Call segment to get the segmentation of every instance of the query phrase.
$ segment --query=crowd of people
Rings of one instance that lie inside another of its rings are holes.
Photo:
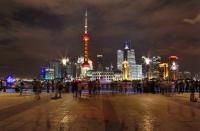
[[[54,99],[61,98],[62,96],[62,92],[71,93],[72,93],[75,98],[81,97],[83,92],[87,94],[89,97],[104,93],[119,94],[144,93],[142,92],[160,93],[164,94],[165,93],[180,93],[189,92],[193,93],[198,92],[200,98],[200,81],[189,80],[165,81],[154,80],[148,81],[149,80],[137,81],[115,81],[107,83],[103,83],[98,80],[96,80],[91,81],[91,80],[86,81],[86,80],[83,81],[77,80],[63,82],[65,81],[63,80],[42,81],[34,79],[32,83],[32,90],[35,95],[35,97],[38,101],[40,98],[40,93],[43,91],[55,94],[51,97]],[[19,93],[21,95],[23,94],[23,90],[25,87],[25,85],[23,81],[19,81],[16,89]],[[0,83],[0,87],[4,92],[5,90],[5,85],[4,88],[2,82],[0,82]]]

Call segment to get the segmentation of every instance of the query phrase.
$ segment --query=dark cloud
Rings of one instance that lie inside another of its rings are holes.
[[[58,15],[48,12],[48,9],[43,9],[27,8],[23,8],[18,10],[13,14],[13,20],[20,22],[25,25],[28,26],[32,26],[34,29],[34,27],[50,29],[51,30],[63,30],[61,29],[65,28],[66,17],[61,15]]]
[[[84,28],[84,12],[87,8],[89,19],[89,31],[91,39],[90,44],[90,58],[94,60],[97,53],[103,53],[105,62],[108,66],[111,63],[115,64],[116,50],[123,47],[123,41],[128,39],[132,40],[132,44],[136,51],[137,60],[139,61],[142,55],[160,55],[166,58],[170,55],[174,54],[179,56],[182,69],[189,70],[193,72],[199,71],[200,62],[193,61],[193,58],[199,58],[200,45],[199,33],[200,35],[199,24],[199,15],[200,9],[198,5],[200,4],[199,0],[117,0],[113,1],[107,0],[46,0],[13,0],[5,1],[0,1],[0,54],[6,59],[2,59],[0,65],[0,71],[4,74],[12,72],[21,75],[26,76],[37,75],[40,66],[50,59],[58,59],[64,55],[68,56],[74,61],[82,52],[82,35]]]

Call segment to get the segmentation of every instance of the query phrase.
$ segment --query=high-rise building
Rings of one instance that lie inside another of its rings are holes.
[[[96,70],[99,71],[103,71],[104,67],[103,66],[103,55],[99,54],[97,54],[97,66]]]
[[[122,50],[118,50],[117,53],[117,69],[121,71],[125,74],[127,73],[124,73],[125,71],[123,67],[124,64],[123,64],[125,61],[125,65],[129,68],[126,69],[128,69],[128,73],[126,77],[126,79],[133,80],[138,80],[143,78],[142,69],[142,65],[137,65],[136,62],[135,54],[135,50],[130,48],[131,43],[130,42],[131,41],[126,42],[125,44],[123,52]],[[124,78],[125,80],[125,75],[123,76]]]
[[[162,75],[160,75],[162,79],[167,80],[169,76],[169,67],[168,63],[161,63],[160,65],[159,63],[160,70],[160,74]]]
[[[56,60],[51,60],[53,61],[49,61],[49,68],[55,69],[54,70],[54,76],[56,79],[60,79],[62,76],[61,69],[61,65],[60,61]]]
[[[127,61],[128,59],[128,55],[129,47],[127,43],[126,43],[124,47],[124,61]]]
[[[136,64],[135,56],[135,52],[134,49],[130,49],[129,51],[128,49],[127,55],[127,59],[129,66],[129,77],[132,78],[134,77],[134,68]]]
[[[42,69],[41,67],[40,74],[40,78],[44,80],[51,80],[55,79],[54,75],[55,77],[54,70],[54,69],[47,67],[43,67]]]
[[[121,71],[122,71],[122,64],[124,60],[124,52],[121,50],[117,50],[117,69]]]
[[[133,72],[131,73],[132,77],[131,75],[131,80],[141,80],[143,78],[142,69],[142,65],[134,64],[136,65],[133,65],[132,69],[133,67]]]
[[[65,64],[62,64],[62,78],[72,79],[75,78],[75,64],[71,62],[70,61],[67,57],[66,61],[67,60]]]

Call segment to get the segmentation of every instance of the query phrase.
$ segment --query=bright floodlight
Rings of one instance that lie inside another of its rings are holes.
[[[151,60],[150,58],[145,58],[145,62],[148,66],[150,64]]]
[[[173,61],[171,68],[171,70],[176,71],[177,69],[178,68],[176,63],[174,62]]]
[[[66,66],[67,62],[67,59],[65,58],[64,57],[61,61],[64,66]]]

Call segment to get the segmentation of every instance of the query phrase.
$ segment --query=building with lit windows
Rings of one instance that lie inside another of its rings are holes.
[[[179,79],[179,66],[177,60],[178,62],[178,57],[176,56],[170,56],[169,59],[169,71],[170,69],[169,74],[169,79],[171,80],[175,80]]]
[[[64,65],[62,62],[62,72],[61,70],[62,74],[62,78],[65,78],[71,80],[76,77],[76,73],[75,75],[76,71],[76,67],[74,63],[72,62],[70,62],[69,58],[66,58],[66,61]]]
[[[139,80],[143,79],[142,69],[142,65],[135,64],[134,66],[133,64],[133,71],[131,75],[131,79],[134,80]]]
[[[78,57],[76,64],[76,78],[81,78],[86,77],[87,72],[91,70],[93,70],[93,62],[89,59],[88,58],[88,63],[89,65],[87,70],[85,73],[85,70],[82,65],[83,65],[84,61],[84,57]]]
[[[54,69],[46,67],[42,67],[44,68],[41,68],[40,73],[40,78],[43,80],[51,80],[55,79],[54,75],[55,77],[54,70]]]
[[[117,50],[117,69],[121,71],[122,71],[122,64],[124,60],[124,52],[121,50]]]
[[[130,49],[129,51],[128,49],[127,55],[127,59],[129,67],[129,77],[134,79],[135,75],[134,71],[135,73],[135,70],[138,70],[134,68],[137,66],[135,66],[136,64],[135,56],[135,52],[134,49]]]
[[[103,61],[103,55],[99,54],[97,54],[97,62],[96,67],[97,65],[96,70],[99,71],[103,71],[104,70]]]
[[[62,77],[61,68],[61,62],[57,60],[51,60],[53,61],[49,61],[49,68],[54,69],[54,75],[55,79],[60,79]]]
[[[123,79],[134,80],[138,80],[143,78],[142,67],[142,65],[138,65],[136,64],[135,51],[136,50],[132,49],[129,47],[131,43],[129,42],[127,43],[126,41],[123,52],[122,50],[118,50],[117,53],[117,68],[118,70],[123,72]],[[124,70],[123,65],[124,61],[126,64],[125,64],[127,68],[126,71]],[[128,74],[125,73],[127,72]]]
[[[169,77],[169,67],[168,63],[161,63],[159,64],[160,70],[160,74],[162,75],[160,75],[162,79],[167,80]]]
[[[102,82],[110,82],[114,80],[114,72],[100,72],[96,71],[98,72],[92,72],[91,80],[100,80]]]

